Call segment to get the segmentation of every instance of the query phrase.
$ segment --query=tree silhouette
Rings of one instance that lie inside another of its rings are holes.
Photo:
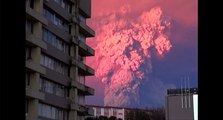
[[[153,108],[149,110],[148,111],[148,107],[146,110],[137,109],[133,109],[127,110],[126,114],[125,116],[126,120],[165,120],[165,111],[164,107],[159,107],[161,108]]]
[[[118,119],[114,116],[110,116],[108,120],[116,120]]]
[[[159,107],[161,108],[153,108],[151,111],[152,116],[151,114],[151,120],[165,120],[165,108],[163,107]]]

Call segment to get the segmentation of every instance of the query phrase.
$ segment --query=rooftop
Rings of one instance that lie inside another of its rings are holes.
[[[176,94],[174,95],[179,94],[186,94],[184,93],[189,94],[198,94],[198,88],[180,88],[176,89],[168,89],[167,91],[167,95]]]

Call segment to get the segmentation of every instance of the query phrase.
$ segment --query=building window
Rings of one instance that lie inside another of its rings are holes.
[[[68,54],[69,52],[69,47],[67,43],[65,42],[60,38],[51,32],[44,28],[43,27],[42,35],[43,39],[42,37],[43,41],[44,41],[49,44],[61,51]]]
[[[109,110],[106,108],[104,108],[104,114],[105,116],[109,116]]]
[[[116,109],[113,109],[113,116],[116,116],[117,114]]]
[[[32,34],[33,32],[33,22],[29,21],[31,20],[26,20],[26,34]]]
[[[53,94],[53,83],[49,82],[50,81],[45,80],[42,78],[40,78],[40,89],[41,91]]]
[[[84,105],[85,101],[85,97],[81,95],[79,95],[78,98],[78,102],[80,105]]]
[[[70,14],[72,11],[72,7],[71,3],[70,3],[66,0],[54,0],[55,2],[63,8],[65,8]]]
[[[38,115],[41,117],[43,117],[55,120],[68,120],[68,112],[66,110],[59,108],[49,105],[41,103],[39,103],[38,106]]]
[[[72,26],[70,24],[69,26],[69,34],[71,34],[71,30]]]
[[[72,13],[72,6],[70,5],[71,6],[67,9],[69,9],[69,13]]]
[[[96,108],[96,113],[99,117],[101,114],[101,109],[100,108]]]
[[[52,58],[45,55],[46,54],[41,54],[41,60],[40,64],[46,67],[55,71],[64,75],[68,75],[68,66],[64,63]]]
[[[79,81],[81,84],[85,84],[85,76],[81,75],[78,75],[79,79]]]
[[[30,84],[30,72],[26,72],[26,86],[29,86]]]
[[[52,82],[46,79],[41,77],[40,80],[40,89],[41,91],[56,95],[62,97],[68,97],[67,94],[68,90],[69,89],[65,88],[65,86]]]
[[[68,32],[69,28],[68,27],[68,22],[58,15],[51,11],[47,9],[45,8],[47,7],[44,7],[43,12],[44,17],[45,17],[55,25],[59,27],[60,28],[61,28],[66,32]]]
[[[32,59],[31,52],[32,52],[32,48],[30,47],[26,47],[26,60]]]
[[[34,9],[34,0],[28,0],[29,2],[29,7],[33,9]]]

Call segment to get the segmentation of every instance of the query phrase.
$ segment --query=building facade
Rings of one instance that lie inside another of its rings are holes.
[[[94,116],[97,117],[101,116],[105,116],[109,118],[109,117],[114,116],[118,119],[126,120],[125,119],[125,114],[126,110],[125,108],[117,107],[112,107],[102,106],[88,105],[88,107],[92,108],[94,111]]]
[[[89,115],[94,115],[93,110],[85,106],[85,95],[94,95],[94,89],[85,85],[85,77],[87,76],[94,75],[94,70],[84,63],[87,56],[94,56],[94,50],[86,44],[86,37],[95,37],[95,33],[86,23],[86,19],[91,17],[91,0],[26,0],[26,73],[26,120],[84,120],[84,116]]]
[[[166,120],[198,120],[198,92],[197,88],[192,88],[188,89],[170,89],[167,91],[166,102]]]
[[[132,120],[141,119],[139,120],[143,119],[144,120],[143,118],[138,118],[137,119],[138,115],[146,117],[145,116],[145,115],[148,116],[152,115],[150,110],[146,109],[130,108],[117,107],[107,106],[101,106],[91,105],[87,105],[88,107],[93,109],[94,111],[94,118],[97,118],[101,116],[106,116],[104,117],[110,118],[112,116],[116,117],[117,120]]]

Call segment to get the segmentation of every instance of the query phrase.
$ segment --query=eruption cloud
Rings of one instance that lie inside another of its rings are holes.
[[[95,38],[97,42],[96,49],[95,47],[97,65],[95,75],[105,84],[104,103],[105,107],[106,106],[131,107],[148,106],[152,104],[162,104],[164,101],[164,97],[165,91],[168,85],[166,85],[159,80],[151,78],[152,68],[151,55],[152,49],[156,50],[158,55],[163,56],[167,52],[169,52],[172,46],[169,39],[170,19],[164,16],[162,11],[160,7],[155,7],[143,13],[137,17],[133,19],[128,18],[131,12],[130,6],[126,5],[119,10],[104,14],[102,18],[93,24],[97,34]],[[161,96],[163,97],[161,100]]]

